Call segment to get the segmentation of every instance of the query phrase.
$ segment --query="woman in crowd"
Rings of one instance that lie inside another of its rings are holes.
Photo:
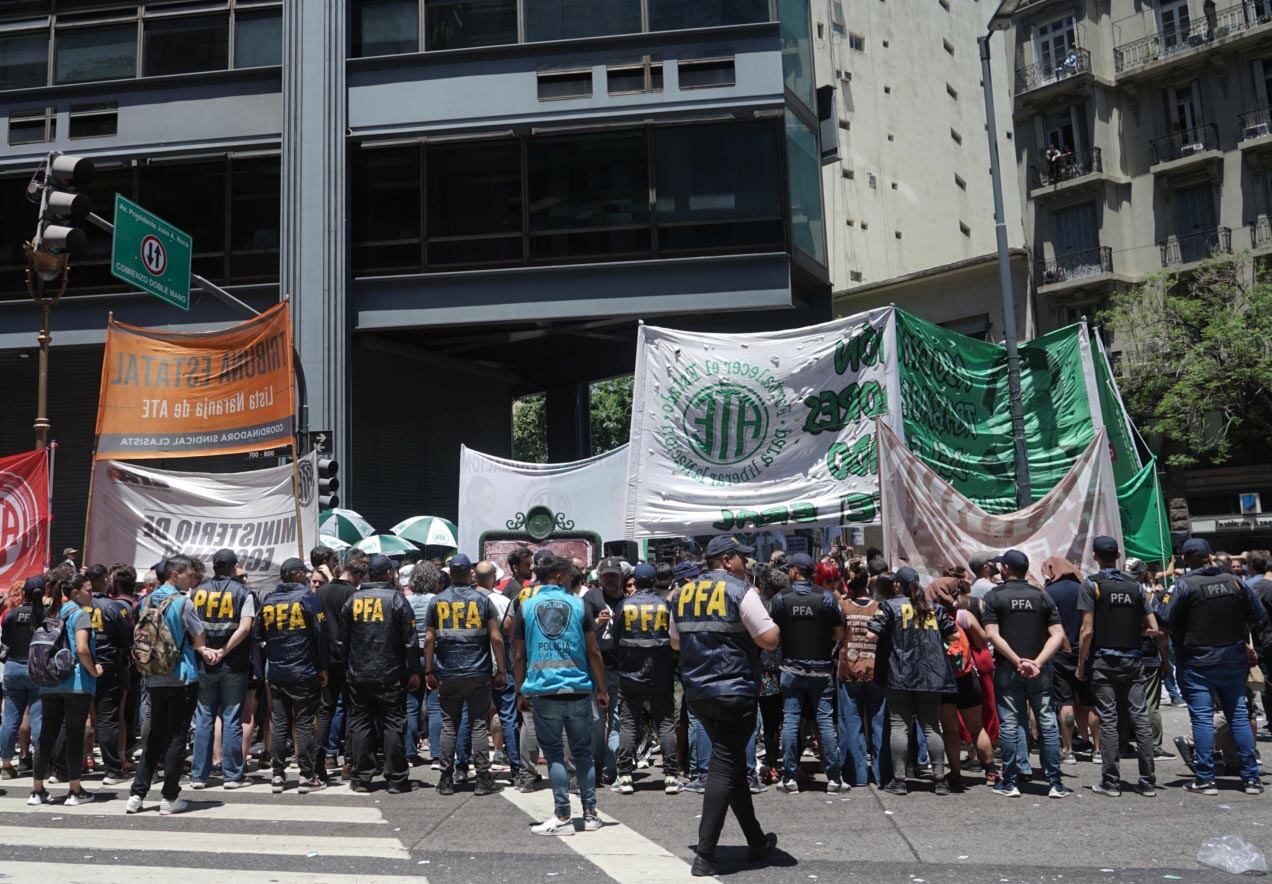
[[[38,742],[41,730],[41,705],[39,690],[29,677],[27,665],[28,646],[34,630],[43,618],[44,577],[38,576],[14,582],[7,596],[4,613],[0,618],[0,640],[8,649],[4,669],[4,697],[2,717],[0,721],[0,780],[14,779],[17,775],[13,760],[24,715],[28,717],[31,742]]]
[[[1000,774],[993,760],[993,750],[998,740],[999,731],[993,680],[994,659],[992,649],[980,618],[982,600],[972,596],[968,580],[960,579],[960,592],[956,599],[956,622],[965,632],[971,645],[973,662],[980,690],[981,704],[977,713],[971,715],[964,709],[962,716],[966,733],[962,735],[965,741],[974,746],[975,754],[985,775],[986,785],[993,787],[999,780]]]
[[[954,613],[957,633],[948,650],[955,677],[956,692],[942,695],[941,718],[945,751],[949,768],[949,780],[953,791],[963,791],[961,750],[964,730],[983,770],[992,767],[992,747],[983,733],[981,717],[982,696],[981,683],[975,666],[973,629],[984,647],[988,642],[987,637],[973,618],[967,617],[968,627],[963,626],[962,617],[966,612],[957,609],[957,599],[964,593],[970,593],[970,585],[965,579],[947,575],[931,581],[926,592],[928,599]]]

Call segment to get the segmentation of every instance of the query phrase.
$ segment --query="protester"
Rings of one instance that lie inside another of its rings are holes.
[[[888,714],[885,688],[875,682],[877,637],[868,627],[869,621],[879,610],[881,603],[867,594],[868,574],[854,573],[847,584],[848,596],[839,600],[844,620],[844,639],[839,646],[837,664],[839,731],[842,770],[852,770],[853,785],[866,786],[872,774],[875,784],[881,788],[892,781],[891,753],[888,736]]]
[[[990,551],[982,551],[970,557],[969,564],[972,579],[971,590],[972,596],[982,599],[998,585],[1000,574],[995,560],[996,554]]]
[[[511,678],[505,678],[505,684],[492,684],[492,741],[496,746],[492,769],[506,765],[510,779],[515,783],[521,771],[521,759],[519,751],[519,738],[520,734],[515,684]],[[489,599],[499,623],[503,642],[505,663],[511,663],[511,636],[508,615],[511,608],[512,600],[496,589],[497,569],[493,562],[481,561],[474,567],[473,576],[475,591]],[[461,722],[461,740],[467,735]],[[498,730],[493,728],[495,715],[498,719]]]
[[[1094,751],[1099,751],[1100,745],[1094,710],[1095,702],[1090,681],[1077,678],[1079,638],[1083,616],[1079,604],[1084,577],[1078,568],[1062,557],[1052,555],[1044,561],[1041,568],[1045,583],[1045,590],[1057,607],[1066,640],[1052,659],[1052,695],[1057,714],[1060,733],[1062,764],[1076,764],[1075,741],[1085,735]]]
[[[41,731],[42,707],[39,689],[31,679],[28,669],[28,649],[33,632],[43,620],[45,579],[42,574],[14,582],[6,598],[6,607],[0,618],[0,642],[8,649],[3,669],[3,717],[0,721],[0,780],[15,779],[19,769],[14,764],[20,725],[25,715],[29,718],[31,745],[38,745]]]
[[[964,730],[982,769],[993,768],[992,748],[983,736],[981,713],[983,699],[973,651],[973,633],[985,644],[989,640],[977,622],[964,616],[967,612],[958,610],[958,596],[971,590],[966,581],[954,576],[941,576],[929,582],[924,592],[930,602],[940,605],[955,622],[956,633],[947,641],[947,653],[955,681],[955,692],[941,694],[940,713],[949,784],[952,791],[963,792],[961,745]]]
[[[416,689],[406,693],[405,749],[409,766],[422,765],[425,761],[419,754],[419,736],[422,715],[427,721],[430,750],[436,769],[440,770],[441,722],[441,709],[436,697],[437,691],[430,692],[423,680]],[[428,625],[429,610],[437,594],[439,571],[431,562],[421,562],[412,571],[407,594],[407,600],[414,616],[419,644],[423,647]]]

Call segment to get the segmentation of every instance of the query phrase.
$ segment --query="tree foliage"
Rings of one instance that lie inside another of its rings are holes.
[[[548,463],[548,452],[546,418],[546,396],[541,393],[515,400],[513,404],[513,434],[512,457],[516,460],[535,463]]]
[[[1161,273],[1126,291],[1115,294],[1100,320],[1114,332],[1114,344],[1122,352],[1117,364],[1118,380],[1130,415],[1143,428],[1161,433],[1165,440],[1166,464],[1183,469],[1204,462],[1223,464],[1249,452],[1265,458],[1272,431],[1272,281],[1261,269],[1251,276],[1249,255],[1216,255],[1185,275]]]
[[[613,450],[628,441],[630,433],[633,377],[629,375],[593,383],[590,389],[590,431],[591,453],[598,454]],[[546,422],[546,400],[544,394],[536,394],[516,400],[513,404],[513,459],[544,464],[549,461]]]

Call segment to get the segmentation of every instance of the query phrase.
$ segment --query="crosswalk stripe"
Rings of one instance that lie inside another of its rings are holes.
[[[356,856],[389,859],[409,859],[409,851],[395,838],[352,837],[346,836],[301,836],[237,833],[217,836],[214,851],[220,853],[255,854],[277,856],[306,856],[313,851],[322,856]],[[137,839],[138,829],[60,828],[58,836],[76,847],[124,852],[119,846],[135,842],[138,849],[188,852],[191,848],[192,832],[146,829],[144,839]],[[0,847],[30,847],[32,831],[28,826],[0,826]]]
[[[3,867],[5,884],[39,884],[53,879],[62,884],[169,884],[173,881],[202,879],[208,875],[208,869],[176,868],[161,866],[116,866],[92,864],[83,867],[67,864],[20,862],[4,862]],[[423,876],[399,876],[239,870],[234,868],[223,873],[237,884],[394,884],[398,882],[414,884],[429,884]]]
[[[693,880],[688,863],[606,814],[598,814],[607,825],[595,832],[580,832],[574,836],[559,839],[620,884],[644,884],[649,881],[672,882]],[[549,788],[521,794],[513,789],[505,789],[500,792],[506,799],[533,818],[536,822],[545,820],[555,812],[554,799]]]
[[[196,792],[186,797],[191,809],[180,818],[312,823],[316,822],[347,824],[386,824],[378,808],[372,807],[324,805],[319,812],[303,799],[277,803],[255,803],[223,801],[219,793],[197,798],[205,793]],[[63,806],[60,798],[55,798],[56,803],[32,807],[26,806],[26,798],[11,796],[0,797],[0,813],[31,813],[101,816],[124,813],[125,800],[122,795],[118,799],[70,807]],[[157,798],[148,800],[147,808],[157,807]]]

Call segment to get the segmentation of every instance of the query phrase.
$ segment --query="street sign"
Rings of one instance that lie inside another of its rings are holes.
[[[191,236],[119,194],[116,194],[111,269],[113,276],[174,306],[189,311],[192,244]]]

